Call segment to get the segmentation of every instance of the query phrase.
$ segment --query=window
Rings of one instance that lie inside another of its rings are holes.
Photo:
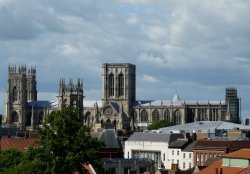
[[[193,153],[189,153],[189,158],[191,158],[192,154]]]
[[[174,164],[174,159],[172,159],[172,164]]]
[[[109,173],[111,174],[115,174],[116,172],[115,167],[109,167]]]
[[[170,111],[169,110],[165,110],[164,113],[164,120],[169,121],[167,122],[171,122],[170,115]]]
[[[183,158],[185,158],[185,153],[183,153]]]
[[[148,114],[146,110],[145,109],[141,111],[141,122],[148,122]]]
[[[159,111],[158,110],[154,110],[152,113],[152,121],[158,121],[159,119]]]
[[[179,160],[177,160],[177,164],[179,164]]]
[[[183,162],[183,169],[185,169],[185,162]]]
[[[111,74],[109,76],[109,96],[114,96],[114,76],[115,75]]]
[[[13,91],[13,102],[16,101],[17,101],[17,91],[16,86],[14,86]]]
[[[174,150],[172,150],[172,155],[174,155]]]
[[[127,154],[128,156],[127,157],[129,158],[129,151]]]
[[[189,168],[193,167],[191,165],[191,161],[189,164]]]
[[[11,116],[11,122],[18,122],[19,121],[19,117],[17,112],[15,111],[14,111]]]
[[[175,112],[174,119],[174,124],[176,125],[180,125],[181,123],[181,112],[182,111],[178,110]]]
[[[165,161],[165,152],[163,155],[163,161]]]
[[[177,151],[177,157],[179,155],[179,151]]]
[[[119,74],[118,77],[118,95],[119,97],[124,95],[124,78],[123,74]]]

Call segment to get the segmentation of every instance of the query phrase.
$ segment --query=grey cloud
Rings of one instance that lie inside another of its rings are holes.
[[[42,92],[57,92],[59,77],[83,78],[85,87],[89,94],[88,99],[96,99],[95,90],[99,95],[101,86],[101,64],[108,62],[129,62],[137,65],[137,76],[142,78],[144,73],[156,78],[161,83],[147,83],[142,80],[137,79],[137,98],[166,99],[173,96],[177,89],[185,99],[223,98],[226,85],[248,86],[250,38],[248,21],[250,16],[249,11],[250,4],[244,0],[234,1],[224,1],[220,0],[215,3],[209,0],[171,1],[162,0],[156,1],[137,1],[89,0],[83,1],[77,0],[69,1],[13,0],[0,6],[0,41],[1,45],[0,52],[2,62],[0,72],[2,76],[0,89],[4,91],[6,87],[8,63],[20,63],[37,66],[38,90]],[[247,87],[240,87],[239,90],[247,90]]]

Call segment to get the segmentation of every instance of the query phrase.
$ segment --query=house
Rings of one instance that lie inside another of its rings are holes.
[[[199,140],[195,145],[193,150],[194,160],[194,166],[198,165],[199,166],[205,166],[206,161],[210,158],[213,158],[220,157],[231,152],[233,152],[239,150],[243,148],[249,148],[250,150],[250,141],[237,141],[219,140]]]
[[[241,174],[249,174],[250,172],[250,149],[243,149],[236,151],[222,156],[222,159],[215,162],[206,168],[202,169],[198,174]]]
[[[180,170],[185,170],[189,169],[193,167],[193,151],[191,147],[190,149],[190,145],[184,152],[184,150],[190,143],[187,139],[177,139],[176,141],[169,145],[169,155],[167,158],[168,161],[171,161],[171,163],[167,163],[170,165],[166,166],[167,169],[169,169],[171,168],[171,164],[177,164],[177,168]],[[195,143],[191,143],[192,144],[196,143],[194,142]]]

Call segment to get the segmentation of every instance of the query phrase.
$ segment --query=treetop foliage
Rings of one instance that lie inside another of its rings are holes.
[[[166,127],[173,126],[173,123],[169,122],[165,120],[158,120],[160,121],[155,121],[146,128],[149,130],[156,130],[160,128]]]
[[[91,163],[97,171],[101,171],[102,169],[101,163],[99,157],[99,152],[102,147],[104,147],[104,144],[96,139],[90,136],[90,129],[81,122],[78,118],[78,112],[73,108],[66,108],[61,111],[54,112],[46,118],[46,121],[37,129],[37,133],[38,137],[37,141],[40,147],[35,149],[33,148],[28,149],[26,152],[19,152],[15,150],[5,151],[0,151],[0,172],[4,171],[4,173],[71,173],[75,171],[82,173],[82,163]],[[21,157],[18,158],[14,161],[14,157]],[[2,168],[2,166],[3,162],[4,164]]]

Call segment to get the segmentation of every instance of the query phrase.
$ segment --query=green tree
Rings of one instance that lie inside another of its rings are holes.
[[[50,165],[50,173],[70,173],[75,170],[81,171],[83,163],[91,163],[97,170],[101,170],[101,163],[99,159],[99,150],[105,145],[99,141],[95,138],[91,137],[90,133],[90,129],[84,125],[82,123],[78,118],[78,113],[75,109],[71,108],[67,108],[63,110],[52,113],[54,114],[49,115],[42,127],[38,129],[38,142],[41,146],[41,152],[36,154],[36,158]]]
[[[173,125],[174,124],[165,120],[158,120],[160,121],[155,121],[146,128],[149,130],[156,130],[163,127],[168,127]]]
[[[4,170],[12,167],[19,164],[23,159],[23,153],[15,149],[12,149],[8,150],[0,150],[0,172],[3,172]]]

